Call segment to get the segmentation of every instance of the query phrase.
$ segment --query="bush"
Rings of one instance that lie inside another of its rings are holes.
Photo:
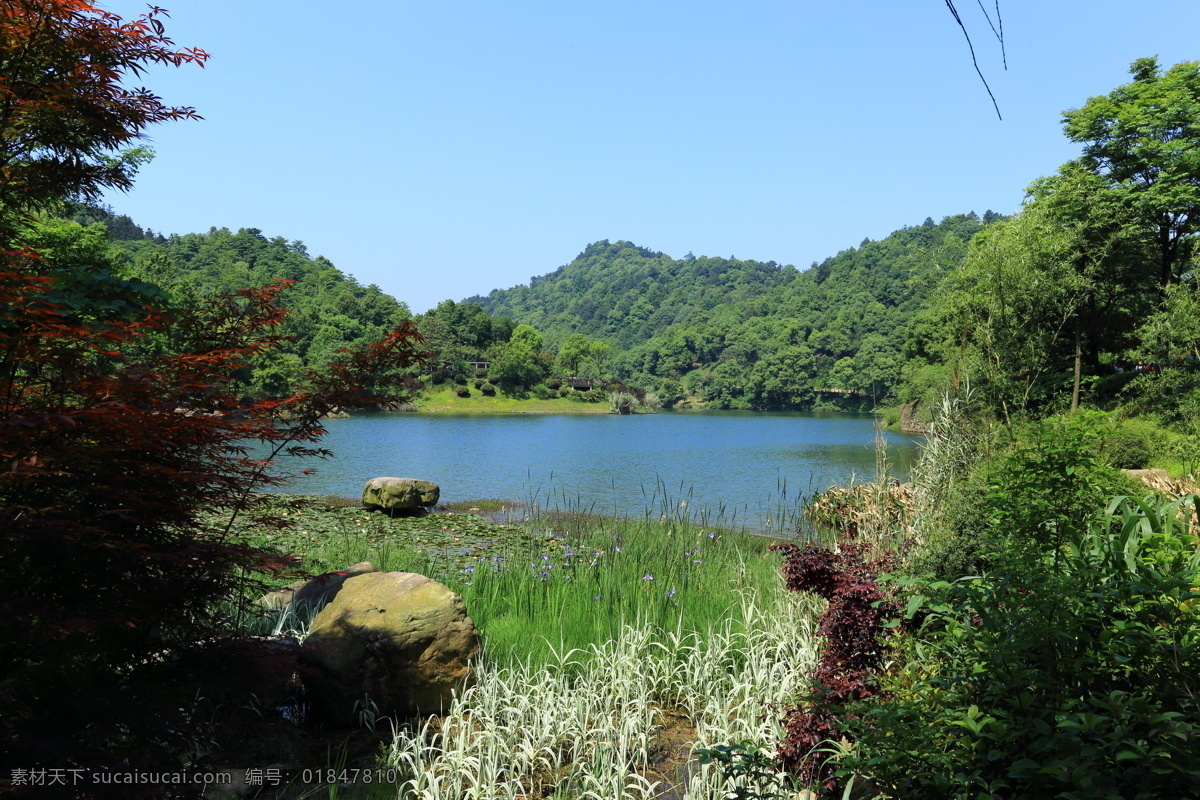
[[[1165,438],[1162,432],[1149,423],[1142,421],[1125,421],[1108,434],[1102,444],[1101,453],[1104,460],[1113,467],[1119,469],[1146,469],[1165,447]]]
[[[453,375],[453,381],[456,385],[465,386],[467,385],[468,380],[466,375],[461,373],[457,373]]]
[[[562,386],[562,382],[556,378],[552,378],[546,381],[546,386],[551,390],[558,391]]]
[[[456,389],[456,395],[461,398],[467,398],[471,396],[470,390],[467,386],[463,385]]]
[[[488,372],[486,368],[479,367],[474,372],[474,377],[478,379],[488,379]]]
[[[486,396],[494,396],[496,392],[496,388],[493,384],[485,382],[480,388],[480,391]]]
[[[903,579],[909,625],[914,628],[876,694],[838,708],[842,731],[855,745],[839,754],[839,775],[869,774],[885,795],[937,798],[1148,798],[1191,796],[1200,778],[1200,674],[1199,553],[1183,519],[1196,498],[1155,505],[1127,499],[1105,515],[1106,495],[1123,479],[1098,464],[1095,455],[1102,429],[1097,415],[1078,414],[1031,425],[1011,452],[974,476],[988,487],[974,510],[983,523],[976,526],[988,573],[954,580]]]
[[[481,378],[475,378],[472,383],[475,389],[480,390],[486,381]]]
[[[631,394],[620,392],[610,392],[608,395],[608,401],[610,412],[623,415],[630,415],[637,409],[637,398]]]
[[[546,386],[545,384],[539,383],[530,388],[530,393],[537,399],[548,399],[550,390]]]
[[[845,716],[858,739],[853,752],[841,762],[842,774],[867,773],[891,796],[1044,798],[1156,798],[1193,796],[1200,779],[1200,604],[1200,558],[1192,534],[1176,515],[1198,498],[1152,504],[1126,500],[1109,515],[1096,520],[1058,552],[1036,549],[1010,553],[988,577],[913,585],[909,617],[923,622],[921,631],[907,650],[908,661],[887,683],[895,699],[854,705]]]

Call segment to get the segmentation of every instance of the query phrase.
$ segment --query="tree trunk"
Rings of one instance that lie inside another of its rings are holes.
[[[1081,324],[1078,317],[1075,322],[1074,331],[1075,348],[1074,365],[1074,375],[1071,405],[1072,413],[1078,409],[1080,396],[1081,382],[1082,351],[1081,344]]]

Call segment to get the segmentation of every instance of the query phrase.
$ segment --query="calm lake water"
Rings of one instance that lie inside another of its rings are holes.
[[[723,412],[705,411],[626,416],[602,414],[574,415],[428,415],[417,413],[377,413],[328,422],[324,444],[336,457],[307,463],[317,474],[296,478],[284,491],[360,497],[364,482],[376,476],[414,477],[438,482],[444,502],[490,498],[517,501],[546,510],[577,510],[633,515],[677,515],[759,531],[787,529],[805,496],[835,483],[875,476],[875,430],[872,416],[821,412]],[[893,473],[903,477],[916,450],[917,437],[885,433]]]

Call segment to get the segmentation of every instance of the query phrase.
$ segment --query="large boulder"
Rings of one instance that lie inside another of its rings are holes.
[[[269,609],[287,608],[293,611],[299,608],[319,609],[328,603],[340,590],[345,581],[352,577],[362,574],[380,572],[372,562],[360,562],[348,568],[319,575],[311,579],[294,582],[278,590],[263,595],[257,602],[262,606]]]
[[[398,717],[437,713],[449,707],[453,692],[461,692],[474,681],[472,660],[480,653],[479,633],[467,613],[462,598],[442,584],[414,572],[366,573],[346,580],[338,594],[314,619],[305,643],[305,662],[315,668],[309,682],[309,700],[314,716],[336,726],[354,725],[357,710],[369,699],[377,715]]]
[[[362,496],[362,504],[369,509],[398,510],[409,510],[436,505],[440,496],[440,488],[438,484],[427,481],[409,478],[377,477],[370,480],[365,484]]]

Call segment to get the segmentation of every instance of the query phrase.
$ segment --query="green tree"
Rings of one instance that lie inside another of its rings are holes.
[[[591,343],[584,334],[574,333],[560,347],[558,353],[558,360],[562,367],[571,375],[577,375],[581,363],[590,357]]]
[[[980,234],[972,242],[965,265],[949,277],[943,301],[946,327],[959,343],[960,370],[982,384],[993,406],[1006,417],[1044,404],[1064,385],[1073,351],[1070,346],[1073,320],[1092,286],[1090,276],[1075,270],[1075,239],[1044,206],[1032,204],[1015,218],[998,224]]]
[[[1160,282],[1166,286],[1184,276],[1193,251],[1193,239],[1200,225],[1200,62],[1182,62],[1162,72],[1155,58],[1141,58],[1132,63],[1130,70],[1135,79],[1104,96],[1090,98],[1083,107],[1064,112],[1064,130],[1072,141],[1084,144],[1084,155],[1078,160],[1086,169],[1103,178],[1110,191],[1115,192],[1128,207],[1135,210],[1156,252]]]

